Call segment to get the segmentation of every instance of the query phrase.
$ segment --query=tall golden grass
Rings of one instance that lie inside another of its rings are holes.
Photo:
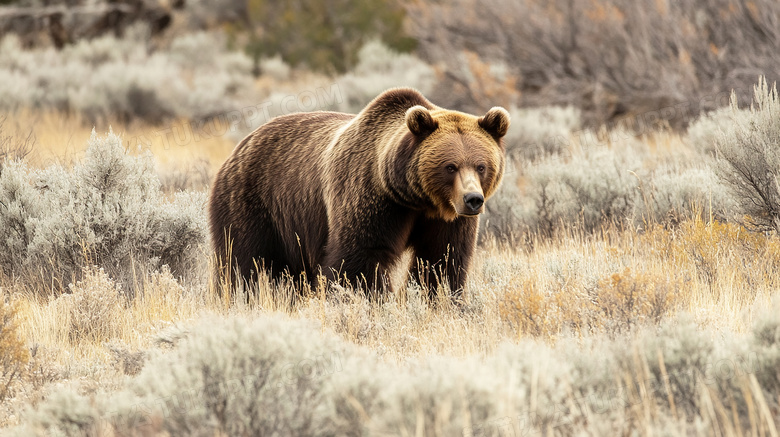
[[[71,295],[41,296],[22,284],[6,279],[0,283],[4,298],[14,305],[19,337],[40,355],[20,378],[17,396],[1,405],[0,424],[17,424],[22,409],[41,400],[56,382],[81,379],[83,392],[110,390],[124,376],[110,345],[119,345],[128,351],[148,351],[172,332],[207,314],[262,316],[276,311],[319,321],[324,331],[333,331],[346,340],[369,348],[385,359],[395,362],[433,355],[486,356],[504,342],[531,337],[554,344],[561,338],[628,332],[635,326],[653,324],[680,311],[689,312],[701,329],[742,332],[749,328],[757,310],[766,307],[780,284],[780,239],[748,232],[738,225],[703,219],[700,211],[690,211],[690,218],[666,226],[650,223],[640,229],[625,229],[609,224],[594,234],[583,234],[575,224],[562,223],[551,238],[532,235],[518,243],[487,238],[479,247],[468,284],[467,301],[463,308],[445,303],[432,308],[413,285],[384,302],[373,301],[349,290],[310,293],[300,300],[291,298],[298,292],[292,284],[273,285],[261,277],[248,298],[240,293],[231,295],[213,287],[182,285],[166,270],[139,279],[132,300],[115,293],[111,280],[98,270],[87,271]],[[8,120],[22,130],[31,129],[37,143],[30,160],[38,165],[70,159],[80,153],[92,129],[75,118],[52,113],[25,111],[8,115]],[[150,148],[159,164],[186,163],[185,157],[205,157],[217,168],[233,147],[231,140],[219,138],[193,144],[188,148]],[[113,293],[116,298],[100,307],[99,318],[92,318],[97,309],[77,306],[97,290]],[[113,131],[132,135],[136,132],[154,130],[155,126],[114,124]],[[671,147],[657,136],[648,141],[661,155]],[[209,273],[203,272],[205,284],[215,284]],[[745,390],[754,394],[754,387],[746,385]]]

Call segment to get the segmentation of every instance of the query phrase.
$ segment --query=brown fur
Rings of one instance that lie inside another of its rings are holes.
[[[375,289],[386,289],[388,273],[406,250],[412,249],[417,260],[413,266],[413,275],[434,290],[442,279],[454,290],[462,289],[475,247],[478,228],[478,215],[462,215],[484,210],[469,210],[463,199],[466,191],[487,198],[494,193],[504,172],[504,148],[501,139],[509,125],[508,113],[500,108],[493,108],[482,118],[434,106],[416,90],[400,88],[383,92],[357,115],[328,112],[300,113],[275,118],[243,139],[219,171],[213,185],[209,207],[213,247],[222,264],[237,267],[246,281],[255,274],[255,263],[271,271],[272,276],[305,273],[309,281],[321,271],[333,279],[343,279]]]

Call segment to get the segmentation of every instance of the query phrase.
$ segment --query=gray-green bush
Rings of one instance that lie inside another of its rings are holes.
[[[719,157],[718,173],[732,191],[738,203],[739,210],[746,224],[758,230],[780,232],[780,143],[780,102],[775,84],[770,88],[762,76],[754,89],[754,102],[749,112],[740,116],[736,116],[738,110],[736,98],[733,94],[731,104],[735,115],[732,122],[716,140]]]
[[[508,157],[533,160],[554,154],[559,154],[566,151],[572,143],[572,134],[581,129],[581,113],[579,109],[570,106],[562,107],[550,106],[539,108],[510,108],[511,124],[508,132],[504,139]]]
[[[174,39],[168,48],[154,51],[143,28],[134,28],[135,32],[120,39],[109,35],[91,40],[81,40],[58,51],[53,48],[23,49],[16,35],[7,35],[0,42],[0,110],[12,110],[27,107],[52,109],[80,113],[92,122],[117,117],[126,120],[138,118],[157,123],[174,116],[200,118],[240,108],[252,89],[251,60],[242,53],[227,51],[224,39],[217,34],[199,33],[183,35]]]
[[[550,235],[554,229],[564,224],[581,226],[589,232],[606,222],[620,223],[634,220],[634,209],[639,195],[637,173],[643,171],[640,157],[642,152],[632,139],[612,147],[605,144],[584,147],[565,155],[553,155],[533,163],[516,163],[508,168],[504,184],[495,197],[488,201],[488,213],[486,219],[493,223],[487,227],[499,234],[520,233],[527,231],[539,232],[544,235]]]
[[[715,133],[704,130],[715,122],[706,115],[702,121],[694,123],[688,139],[694,143],[696,150],[692,153],[684,151],[658,156],[629,132],[619,130],[596,135],[589,131],[572,131],[563,124],[554,123],[538,130],[554,132],[557,124],[560,134],[550,137],[558,139],[535,151],[540,153],[523,158],[523,151],[514,154],[510,152],[504,180],[498,192],[488,202],[483,229],[500,236],[517,235],[527,232],[539,232],[546,236],[564,224],[579,226],[589,233],[606,223],[619,223],[635,226],[643,226],[648,223],[668,223],[697,215],[706,219],[733,220],[739,203],[753,203],[742,194],[729,189],[729,183],[720,176],[714,156],[716,145],[709,143],[724,131],[734,133],[733,124],[722,122]],[[738,118],[729,118],[731,123],[747,123],[746,115],[741,113]]]
[[[388,88],[404,86],[416,88],[425,95],[429,93],[436,80],[434,69],[414,55],[396,52],[378,40],[372,40],[363,45],[358,52],[358,61],[354,69],[346,73],[337,79],[343,98],[341,103],[334,109],[344,112],[356,113],[363,109],[369,102]]]
[[[510,430],[518,434],[554,430],[556,435],[618,435],[642,430],[674,434],[710,434],[727,423],[744,431],[757,421],[766,424],[775,419],[756,413],[745,398],[761,399],[772,409],[778,405],[777,367],[780,362],[780,301],[762,314],[750,334],[723,333],[717,336],[701,331],[685,316],[612,340],[605,337],[563,338],[554,346],[527,340],[504,345],[484,358],[423,357],[406,363],[386,363],[366,350],[345,343],[305,321],[293,321],[278,315],[251,319],[236,317],[221,321],[208,316],[176,341],[174,351],[153,353],[143,370],[116,393],[103,393],[91,400],[63,387],[25,417],[25,424],[15,430],[17,435],[81,435],[100,431],[126,435],[149,435],[163,433],[174,435],[396,435],[415,430],[423,435],[503,435]],[[727,398],[733,402],[729,415],[710,417],[708,403],[721,407]],[[748,386],[751,378],[761,381],[761,389]]]
[[[266,98],[263,103],[269,117],[274,117],[300,111],[329,110],[356,114],[381,93],[389,88],[405,86],[415,88],[425,94],[431,89],[436,79],[434,69],[413,55],[395,52],[378,40],[373,40],[366,43],[358,52],[358,63],[353,70],[335,78],[333,83],[323,87],[314,87],[302,90],[297,96],[288,92],[276,91]],[[268,117],[257,117],[247,121],[246,130],[240,124],[238,131],[232,135],[237,141],[266,121]],[[286,64],[277,59],[264,60],[270,67],[282,74]],[[316,96],[315,101],[308,102],[307,94]]]
[[[730,107],[725,107],[703,114],[690,124],[686,132],[686,140],[698,151],[706,155],[714,157],[717,155],[717,150],[718,138],[738,120],[741,123],[745,123],[750,111],[743,109],[737,109]]]
[[[497,191],[485,204],[485,211],[480,221],[481,234],[487,233],[498,236],[509,237],[526,231],[530,228],[530,224],[537,221],[537,212],[532,198],[527,195],[527,186],[520,187],[523,176],[521,172],[525,170],[524,166],[515,160],[508,159],[503,180]]]
[[[128,155],[123,148],[121,138],[113,133],[101,138],[93,132],[85,157],[70,170],[57,164],[38,171],[21,162],[11,162],[2,168],[0,175],[0,240],[6,250],[0,251],[0,268],[7,277],[34,276],[45,279],[39,283],[50,284],[53,277],[56,286],[62,289],[78,278],[84,267],[95,265],[103,267],[110,276],[127,283],[139,269],[169,265],[177,275],[182,275],[200,255],[199,248],[205,241],[205,192],[178,192],[169,200],[161,191],[151,155],[136,157]]]
[[[703,165],[680,168],[676,165],[663,166],[652,173],[647,183],[642,185],[642,198],[636,202],[636,215],[638,219],[650,222],[665,222],[670,218],[676,220],[691,217],[695,213],[706,219],[712,218],[724,221],[733,219],[736,205],[734,198],[717,175],[709,161]]]

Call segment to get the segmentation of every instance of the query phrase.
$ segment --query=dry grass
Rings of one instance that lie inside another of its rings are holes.
[[[657,224],[644,232],[609,228],[594,236],[584,236],[562,231],[554,239],[537,242],[533,250],[519,255],[498,250],[484,262],[503,264],[508,256],[518,257],[510,263],[518,266],[508,285],[502,306],[502,314],[517,327],[519,331],[545,336],[554,336],[566,329],[579,333],[628,328],[637,323],[656,321],[662,316],[681,310],[692,313],[702,325],[709,328],[742,331],[750,325],[752,308],[758,303],[766,301],[778,286],[778,270],[780,266],[780,240],[751,233],[737,225],[693,219],[669,230]]]
[[[166,271],[145,280],[142,293],[130,301],[118,296],[119,304],[104,305],[101,315],[106,328],[79,334],[85,325],[73,323],[73,307],[63,304],[66,295],[46,300],[23,294],[17,296],[21,338],[48,353],[40,369],[53,375],[42,384],[28,375],[21,395],[5,404],[3,423],[13,425],[20,416],[19,410],[44,398],[55,382],[76,381],[82,394],[115,390],[126,374],[136,373],[147,351],[158,350],[162,342],[204,315],[261,317],[281,310],[295,318],[318,320],[324,331],[332,331],[349,342],[367,347],[389,363],[402,363],[433,356],[488,357],[504,342],[536,337],[553,345],[563,338],[620,333],[638,325],[652,324],[681,310],[691,313],[701,330],[745,332],[751,325],[755,312],[767,306],[777,285],[780,259],[779,242],[748,234],[734,225],[698,222],[687,222],[675,230],[656,228],[644,234],[612,229],[591,237],[562,232],[551,240],[537,243],[533,250],[517,250],[491,241],[480,249],[469,285],[469,301],[463,310],[444,304],[438,309],[430,308],[418,289],[410,285],[398,297],[382,304],[369,301],[347,290],[333,292],[329,298],[313,295],[290,307],[282,303],[293,290],[290,284],[276,288],[265,282],[258,283],[258,292],[248,300],[241,294],[225,300],[212,290],[185,289]],[[116,293],[115,285],[94,271],[77,288],[103,286],[103,293]],[[642,381],[641,373],[625,377]],[[746,393],[761,393],[746,385]]]
[[[21,410],[42,400],[57,382],[76,381],[83,394],[113,390],[127,374],[137,373],[146,351],[156,350],[190,322],[208,314],[258,316],[279,311],[320,322],[324,331],[333,331],[349,342],[367,347],[383,359],[395,363],[433,355],[487,357],[503,342],[533,337],[552,344],[572,336],[577,340],[593,334],[626,332],[637,325],[653,324],[682,310],[691,314],[701,330],[745,332],[751,324],[756,310],[766,306],[780,283],[780,239],[747,232],[738,225],[692,218],[669,228],[651,224],[640,230],[607,227],[595,235],[584,235],[574,226],[561,226],[550,239],[531,236],[519,245],[488,239],[479,249],[468,286],[468,303],[461,309],[444,302],[433,310],[414,286],[405,287],[400,294],[383,303],[372,302],[347,290],[333,290],[327,298],[316,292],[290,306],[286,304],[295,292],[291,285],[273,286],[262,280],[250,300],[240,295],[222,299],[215,289],[182,285],[166,270],[139,279],[133,298],[128,300],[120,288],[99,271],[86,272],[83,282],[72,287],[73,295],[41,297],[22,284],[10,283],[0,291],[17,302],[18,333],[35,352],[25,371],[23,385],[16,397],[6,401],[0,411],[0,425],[18,424]],[[31,126],[37,140],[31,161],[41,165],[52,160],[69,160],[78,155],[91,130],[74,119],[47,113],[21,112],[7,118],[19,126]],[[217,139],[184,149],[152,150],[159,162],[182,162],[183,156],[205,157],[216,168],[233,147],[227,139]],[[153,129],[147,126],[113,126],[115,131]],[[660,155],[670,148],[668,144],[651,144]],[[205,271],[202,283],[213,283]],[[746,393],[755,393],[753,386],[745,385]]]
[[[226,136],[203,138],[187,144],[181,145],[166,140],[162,130],[174,127],[181,128],[189,125],[189,120],[179,120],[159,126],[150,125],[139,122],[125,123],[115,120],[99,125],[90,125],[77,114],[64,114],[53,111],[38,111],[23,109],[17,112],[1,114],[6,118],[5,125],[8,130],[26,134],[31,133],[36,145],[26,160],[33,165],[43,167],[55,162],[70,164],[82,157],[93,128],[98,132],[107,132],[111,128],[115,132],[122,133],[126,145],[131,153],[138,153],[148,150],[154,155],[161,172],[180,170],[185,170],[193,163],[204,161],[211,164],[210,170],[215,171],[230,153],[236,142]],[[139,148],[138,138],[142,136],[150,141]]]
[[[104,344],[112,340],[133,349],[152,348],[154,337],[172,326],[180,326],[205,314],[234,314],[257,315],[278,311],[320,321],[324,330],[331,330],[350,341],[370,348],[395,361],[434,354],[464,356],[489,353],[504,341],[534,336],[551,341],[568,334],[583,335],[605,332],[616,333],[639,324],[653,323],[680,310],[691,313],[702,328],[742,332],[751,325],[754,310],[767,304],[780,279],[780,242],[748,233],[736,225],[691,221],[674,230],[655,228],[643,234],[611,228],[594,237],[562,232],[552,240],[538,241],[533,250],[517,250],[492,241],[480,248],[469,284],[469,301],[463,311],[451,306],[432,310],[414,286],[407,287],[399,297],[383,304],[372,302],[345,289],[329,299],[314,295],[290,307],[278,295],[292,293],[291,285],[276,287],[262,281],[248,303],[242,294],[225,300],[212,290],[186,290],[167,271],[155,274],[138,288],[144,291],[128,302],[117,292],[114,283],[98,272],[87,274],[87,283],[74,286],[79,293],[88,288],[116,296],[94,311],[100,320],[81,315],[91,323],[71,321],[76,313],[71,305],[63,305],[73,294],[47,299],[24,294],[19,296],[20,333],[28,341],[60,352],[58,359],[91,364],[108,364],[111,358]]]

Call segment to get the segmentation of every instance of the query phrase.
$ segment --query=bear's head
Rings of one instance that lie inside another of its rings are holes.
[[[459,216],[475,216],[484,211],[484,203],[496,190],[503,176],[505,161],[505,149],[502,138],[507,132],[510,121],[509,113],[501,107],[494,107],[481,117],[438,108],[430,110],[422,106],[413,106],[405,112],[405,122],[409,132],[406,137],[412,151],[410,162],[414,165],[406,169],[411,172],[412,189],[415,195],[425,199],[427,216],[453,221]]]

